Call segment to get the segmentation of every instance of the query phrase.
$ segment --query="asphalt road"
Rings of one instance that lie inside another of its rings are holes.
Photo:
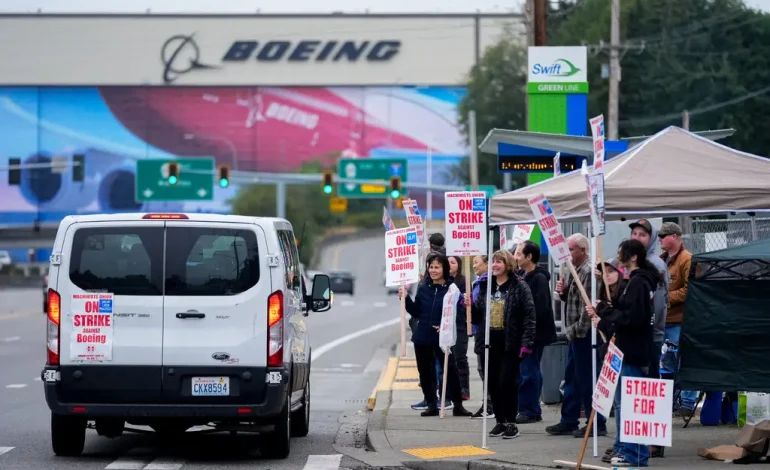
[[[377,237],[330,247],[322,255],[319,270],[344,269],[352,271],[356,277],[356,296],[336,295],[332,309],[321,313],[311,313],[307,320],[313,346],[311,417],[311,430],[308,437],[293,440],[291,457],[282,461],[269,461],[260,457],[255,445],[257,438],[247,435],[230,436],[226,434],[197,435],[191,432],[178,442],[171,444],[161,443],[155,435],[130,433],[114,440],[98,436],[89,430],[84,455],[78,458],[55,457],[51,449],[49,425],[50,417],[39,378],[45,355],[45,315],[41,312],[42,290],[0,290],[0,468],[7,470],[72,469],[92,470],[103,469],[167,470],[186,469],[244,469],[259,466],[274,470],[287,469],[326,470],[354,468],[366,468],[364,464],[344,455],[346,449],[362,449],[365,436],[366,402],[390,353],[390,346],[398,340],[398,299],[385,293],[383,278],[383,239]]]

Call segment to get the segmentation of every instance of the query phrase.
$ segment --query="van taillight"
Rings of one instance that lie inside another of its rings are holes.
[[[268,301],[268,344],[267,348],[268,362],[268,366],[277,367],[283,365],[283,318],[284,314],[283,301],[283,293],[280,291],[276,291],[269,296]]]
[[[49,288],[48,292],[47,301],[48,318],[47,319],[47,365],[59,365],[60,347],[60,317],[61,299],[60,294],[53,289]]]

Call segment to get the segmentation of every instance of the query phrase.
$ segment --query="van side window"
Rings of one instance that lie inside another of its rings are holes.
[[[247,291],[259,282],[259,261],[256,234],[248,229],[241,230],[225,229],[168,227],[167,232],[166,277],[165,281],[166,295],[189,296],[211,296],[234,295]]]
[[[163,228],[157,227],[150,228],[134,227],[113,227],[107,228],[92,227],[77,229],[74,234],[69,269],[70,280],[81,289],[93,292],[108,292],[117,295],[157,296],[162,295]]]

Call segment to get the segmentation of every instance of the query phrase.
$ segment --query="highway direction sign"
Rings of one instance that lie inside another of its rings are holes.
[[[190,158],[175,160],[179,165],[179,182],[175,185],[170,185],[167,180],[169,159],[149,159],[137,160],[135,191],[135,198],[137,202],[159,201],[194,201],[213,200],[214,173],[215,163],[214,158]]]
[[[407,160],[403,158],[343,158],[338,161],[338,174],[340,178],[379,180],[382,184],[362,184],[342,183],[338,185],[337,196],[348,198],[375,198],[380,199],[389,197],[389,181],[392,176],[400,176],[402,184],[407,182]],[[408,195],[408,189],[402,188],[401,195]]]

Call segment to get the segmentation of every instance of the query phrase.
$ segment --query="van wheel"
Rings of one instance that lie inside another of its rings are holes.
[[[54,453],[58,456],[62,456],[75,457],[81,455],[84,447],[87,420],[83,418],[79,417],[59,415],[51,413],[51,432],[52,446]]]
[[[310,414],[310,380],[308,377],[303,395],[301,407],[291,414],[291,437],[305,437],[309,434]]]
[[[275,424],[275,428],[273,432],[264,436],[260,449],[263,456],[273,459],[285,459],[289,456],[290,450],[291,426],[290,397],[287,394],[283,408]]]

